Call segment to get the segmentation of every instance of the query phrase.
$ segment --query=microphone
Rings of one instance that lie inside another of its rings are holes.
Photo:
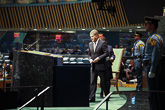
[[[39,41],[39,39],[37,40],[33,43],[27,46],[24,50],[28,51],[29,49]]]

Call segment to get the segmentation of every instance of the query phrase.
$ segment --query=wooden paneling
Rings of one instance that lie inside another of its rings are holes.
[[[16,22],[16,28],[19,29],[20,29],[20,27],[17,14],[16,9],[16,7],[13,7],[14,17],[14,18]]]
[[[5,6],[5,10],[7,21],[8,27],[10,30],[11,26],[8,13],[7,8]]]
[[[56,17],[55,15],[54,8],[52,5],[48,8],[50,8],[50,13],[52,18],[52,22],[53,28],[57,29],[57,26],[55,22],[56,20],[55,16]]]
[[[48,28],[48,25],[45,13],[45,8],[44,7],[46,6],[42,6],[42,11],[44,18],[43,19],[46,26],[45,28]]]
[[[128,20],[123,4],[121,0],[115,0],[111,1],[107,1],[104,5],[105,9],[114,6],[116,10],[116,13],[109,12],[108,10],[102,10],[98,10],[98,4],[89,2],[85,3],[62,4],[56,4],[37,6],[16,6],[18,7],[12,6],[4,7],[0,7],[0,18],[0,28],[3,29],[10,29],[10,28],[14,29],[18,29],[22,28],[27,29],[35,29],[33,28],[40,29],[46,29],[44,28],[51,29],[59,29],[59,28],[63,29],[92,28],[113,27],[119,27],[128,26],[129,24]]]

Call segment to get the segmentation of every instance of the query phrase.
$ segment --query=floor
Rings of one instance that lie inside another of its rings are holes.
[[[110,100],[108,103],[108,110],[148,110],[148,103],[147,92],[142,93],[138,92],[135,91],[135,88],[127,87],[119,87],[119,91],[121,91],[118,95],[115,87],[111,87],[111,91],[113,91],[115,92],[111,95]],[[96,94],[96,102],[92,102],[89,107],[44,107],[44,110],[93,110],[99,103],[102,99],[99,94],[100,92],[100,88],[98,88]],[[37,110],[37,107],[26,107],[21,110]],[[106,110],[106,105],[105,103],[97,110]],[[41,110],[41,108],[38,108],[38,110]],[[12,110],[17,110],[15,109],[9,109]],[[141,103],[142,102],[144,103]]]

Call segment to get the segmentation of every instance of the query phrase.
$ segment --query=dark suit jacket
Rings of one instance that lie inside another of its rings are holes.
[[[113,79],[112,71],[112,67],[110,66],[112,66],[112,62],[108,59],[112,57],[113,57],[114,61],[115,59],[115,57],[112,46],[108,45],[109,57],[107,60],[107,61],[108,74],[107,75],[108,79]]]
[[[112,56],[115,61],[115,54],[114,54],[112,46],[108,45],[109,57],[110,59]],[[112,63],[109,59],[109,66],[112,66]]]
[[[99,57],[99,62],[95,63],[90,66],[92,66],[92,70],[96,70],[101,71],[106,70],[106,58],[109,54],[108,55],[108,50],[107,45],[104,41],[100,40],[99,40],[95,50],[95,53],[94,51],[93,42],[90,42],[89,45],[89,61],[90,59],[95,60],[95,58]]]

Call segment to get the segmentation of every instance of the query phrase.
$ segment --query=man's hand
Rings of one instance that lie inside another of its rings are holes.
[[[93,62],[93,63],[97,63],[99,61],[99,57],[97,57]]]
[[[154,78],[155,77],[155,73],[153,73],[149,72],[148,77],[150,78]]]
[[[89,61],[91,65],[93,62],[93,60],[91,59]]]
[[[114,60],[112,56],[109,60],[112,62],[114,61]]]

